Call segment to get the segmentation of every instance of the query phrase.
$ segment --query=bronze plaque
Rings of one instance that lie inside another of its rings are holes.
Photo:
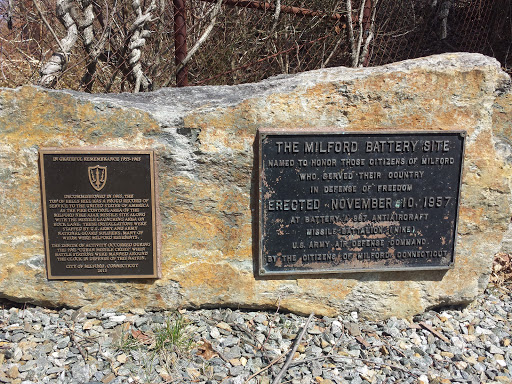
[[[414,270],[447,269],[453,266],[465,132],[356,133],[336,132],[292,132],[261,129],[259,133],[259,169],[260,185],[259,206],[260,224],[259,275],[312,274],[390,270]]]
[[[157,230],[156,220],[154,152],[149,150],[74,150],[40,149],[39,158],[47,274],[49,279],[102,279],[125,278],[159,278]]]

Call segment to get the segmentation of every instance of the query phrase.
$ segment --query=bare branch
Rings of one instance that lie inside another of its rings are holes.
[[[7,0],[7,7],[6,14],[8,29],[11,30],[12,30],[13,25],[12,24],[12,14],[13,4],[13,0]]]
[[[275,0],[275,9],[273,17],[274,19],[273,25],[271,31],[271,33],[275,30],[279,21],[281,10],[281,0]]]
[[[247,378],[247,379],[244,383],[244,384],[248,384],[250,381],[252,379],[257,376],[261,373],[267,370],[282,359],[285,355],[283,354],[277,357],[272,361],[265,367],[256,372]]]
[[[359,32],[357,41],[356,42],[357,46],[355,56],[356,60],[357,61],[353,62],[353,67],[358,67],[360,62],[361,62],[360,58],[360,54],[363,37],[363,19],[364,11],[366,3],[366,0],[361,0],[361,4],[360,9],[358,23]]]
[[[325,68],[328,64],[341,44],[345,38],[345,36],[344,35],[340,33],[340,37],[337,41],[334,47],[331,51],[331,52],[327,58],[322,64],[322,68]]]
[[[439,36],[440,40],[443,40],[447,38],[448,34],[448,18],[451,7],[452,8],[453,4],[453,0],[446,0],[441,3],[437,16],[440,21],[439,30]]]
[[[363,67],[363,63],[365,63],[369,53],[369,50],[370,44],[374,36],[376,12],[377,6],[379,0],[375,0],[372,4],[372,13],[371,17],[370,28],[368,36],[366,38],[364,46],[362,51],[361,58],[359,66]]]
[[[280,384],[281,380],[283,376],[286,372],[290,364],[299,345],[308,327],[308,326],[314,315],[314,313],[311,313],[306,322],[301,332],[296,340],[295,339],[294,345],[287,358],[281,370],[277,376],[275,378],[272,384]]]
[[[200,47],[208,38],[215,25],[218,14],[221,8],[222,2],[224,0],[218,0],[212,12],[212,16],[210,23],[196,43],[189,51],[186,56],[182,61],[176,68],[176,72],[179,72],[190,60]],[[166,83],[169,84],[169,81]]]
[[[352,65],[354,68],[357,64],[356,48],[356,44],[354,36],[353,22],[352,13],[352,1],[350,0],[346,0],[347,16],[347,22],[348,32],[349,42],[351,49],[351,53]]]
[[[51,87],[55,85],[59,77],[62,73],[68,61],[68,56],[78,37],[78,31],[77,26],[70,14],[70,12],[72,5],[70,0],[58,0],[57,5],[57,15],[67,31],[67,35],[62,40],[58,40],[61,51],[59,52],[54,52],[52,56],[47,63],[41,70],[39,84],[45,87]],[[38,4],[36,0],[34,0],[34,4]]]
[[[44,15],[38,2],[38,0],[33,0],[33,2],[41,18],[48,29],[52,35],[55,39],[61,50],[62,52],[66,51],[62,45],[60,40],[51,26]],[[12,0],[9,0],[10,5]]]

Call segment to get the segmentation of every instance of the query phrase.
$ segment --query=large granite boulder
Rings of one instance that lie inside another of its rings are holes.
[[[126,309],[136,307],[169,309],[178,307],[229,306],[239,308],[271,308],[279,304],[281,309],[323,315],[333,315],[355,311],[368,318],[385,318],[391,316],[411,316],[429,308],[470,303],[486,287],[494,254],[500,250],[511,217],[512,131],[512,96],[510,79],[495,60],[476,54],[446,54],[373,68],[332,68],[273,78],[255,84],[167,89],[145,94],[95,95],[66,91],[55,91],[28,86],[17,89],[0,89],[0,296],[16,301],[55,306]],[[447,271],[374,272],[331,275],[321,278],[262,279],[255,276],[256,243],[257,169],[254,159],[257,128],[297,128],[329,127],[337,131],[412,131],[467,130],[455,266]],[[162,237],[162,278],[157,280],[79,280],[47,281],[45,269],[37,154],[40,147],[77,147],[96,146],[115,148],[153,148],[157,154]]]

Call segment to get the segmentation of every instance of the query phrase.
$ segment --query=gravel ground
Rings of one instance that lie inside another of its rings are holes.
[[[134,309],[129,313],[119,313],[106,309],[96,312],[67,309],[55,310],[39,307],[18,307],[4,303],[0,310],[0,383],[78,383],[82,384],[161,383],[272,383],[282,370],[288,355],[296,347],[293,357],[279,382],[301,384],[318,383],[512,383],[512,291],[504,287],[488,289],[483,296],[467,308],[430,311],[410,320],[393,318],[379,322],[360,320],[356,313],[335,318],[312,317],[302,338],[299,338],[308,318],[290,314],[222,309],[169,312],[147,312],[142,309]]]

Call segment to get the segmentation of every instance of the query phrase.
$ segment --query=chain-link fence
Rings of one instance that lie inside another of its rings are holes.
[[[294,73],[327,66],[350,65],[342,42],[346,40],[345,25],[345,9],[340,1],[312,1],[308,2],[293,0],[282,1],[280,9],[270,3],[251,1],[240,2],[234,1],[225,1],[221,13],[215,14],[216,4],[197,0],[187,1],[187,12],[190,16],[189,47],[194,47],[215,18],[215,24],[208,34],[207,38],[188,63],[188,79],[190,84],[232,84],[255,81],[272,75]]]
[[[478,52],[496,57],[507,71],[512,71],[512,6],[510,0],[269,0],[146,0],[0,0],[0,68],[0,86],[15,86],[28,83],[38,83],[46,75],[46,85],[97,92],[112,92],[155,89],[164,86],[220,84],[235,84],[257,81],[273,75],[294,73],[331,66],[372,66],[439,53],[461,51]]]
[[[379,65],[401,60],[448,52],[476,52],[496,57],[509,72],[512,68],[512,57],[508,54],[512,47],[512,10],[510,0],[472,0],[428,1],[419,1],[401,2],[383,1],[378,10],[378,20],[386,20],[385,24],[380,24],[371,58],[371,65]]]

